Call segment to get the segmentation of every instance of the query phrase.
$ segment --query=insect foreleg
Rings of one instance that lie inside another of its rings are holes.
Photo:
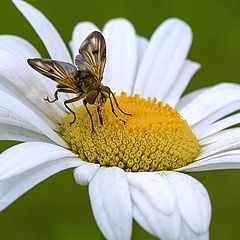
[[[58,93],[60,92],[71,93],[75,93],[73,90],[69,89],[57,89],[54,94],[54,97],[56,97],[52,100],[51,100],[47,97],[43,100],[45,100],[49,102],[50,103],[52,103],[58,100]]]
[[[50,103],[52,103],[58,100],[58,94],[59,90],[56,90],[54,94],[54,97],[56,97],[52,100],[49,99],[49,97],[44,98],[44,100],[45,100]]]
[[[103,125],[103,120],[101,112],[101,108],[99,107],[97,107],[97,110],[99,118],[101,124]]]
[[[68,106],[67,105],[68,103],[72,103],[81,99],[81,98],[82,97],[78,96],[77,97],[70,99],[64,101],[64,104],[67,109],[74,115],[74,119],[71,123],[70,121],[70,125],[75,122],[76,118],[75,112]]]
[[[91,114],[88,108],[87,107],[87,102],[86,97],[83,101],[83,103],[90,117],[92,128],[92,132],[95,132],[92,118]]]

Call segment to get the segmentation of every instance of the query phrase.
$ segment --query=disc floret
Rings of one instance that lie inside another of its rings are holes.
[[[92,116],[95,129],[95,133],[92,133],[89,116],[82,105],[75,110],[77,118],[73,125],[69,125],[73,116],[69,115],[64,121],[62,125],[62,136],[74,152],[78,153],[80,158],[88,162],[95,163],[108,167],[116,166],[127,171],[154,171],[171,170],[182,167],[192,162],[198,156],[200,149],[198,141],[185,120],[181,117],[179,113],[170,106],[159,101],[155,98],[142,99],[139,95],[131,96],[127,96],[124,92],[116,99],[124,110],[132,114],[132,116],[123,115],[119,110],[117,113],[118,119],[113,114],[108,100],[102,112],[103,120],[103,126],[99,121],[97,113],[95,108],[90,106]],[[124,120],[124,122],[119,120],[120,119]]]

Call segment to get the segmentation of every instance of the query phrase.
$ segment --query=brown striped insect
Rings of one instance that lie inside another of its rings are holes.
[[[54,100],[49,100],[48,96],[45,100],[51,103],[58,101],[58,92],[71,93],[78,95],[65,101],[64,102],[65,107],[73,114],[74,118],[70,124],[74,123],[76,119],[75,113],[67,104],[83,99],[83,103],[87,111],[91,121],[92,131],[94,132],[93,120],[87,104],[95,105],[99,118],[101,124],[103,124],[103,120],[101,112],[108,98],[109,98],[112,112],[117,117],[118,117],[114,110],[113,103],[111,97],[111,95],[117,107],[124,115],[132,115],[127,113],[126,113],[120,108],[116,99],[113,93],[109,87],[105,86],[101,83],[103,76],[104,69],[106,61],[106,44],[103,36],[99,31],[94,31],[84,40],[79,49],[79,54],[76,56],[75,61],[76,66],[66,62],[40,58],[28,59],[28,64],[34,69],[43,75],[58,83],[57,88],[54,94]]]

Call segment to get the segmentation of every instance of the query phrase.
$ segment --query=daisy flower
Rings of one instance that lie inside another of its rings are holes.
[[[94,216],[99,227],[106,239],[113,240],[126,240],[131,238],[133,218],[148,232],[162,240],[175,239],[208,239],[211,214],[211,206],[208,194],[203,185],[185,173],[197,171],[221,169],[239,168],[240,152],[240,139],[239,128],[228,128],[239,123],[240,114],[235,112],[240,109],[240,88],[239,84],[225,83],[195,91],[181,97],[193,74],[199,69],[200,65],[186,58],[192,41],[191,27],[179,19],[167,19],[154,32],[150,40],[137,35],[131,23],[124,19],[113,19],[106,23],[102,30],[107,46],[107,62],[103,82],[115,92],[121,108],[134,116],[118,115],[126,121],[125,125],[112,114],[108,101],[103,111],[104,125],[99,124],[95,108],[90,107],[96,133],[92,134],[90,120],[80,101],[70,105],[75,109],[77,120],[70,126],[73,115],[69,115],[61,100],[51,104],[44,100],[47,96],[51,97],[56,89],[56,84],[30,68],[26,59],[41,57],[37,50],[25,40],[16,36],[0,35],[0,120],[1,140],[15,140],[24,142],[8,149],[0,155],[0,209],[3,210],[19,197],[34,186],[50,176],[65,169],[74,168],[74,178],[79,185],[89,185],[89,195]],[[91,22],[81,22],[74,29],[70,45],[72,52],[71,56],[55,28],[39,11],[29,4],[20,0],[12,0],[30,23],[45,45],[52,59],[72,63],[80,45],[89,33],[96,30],[101,31]],[[62,94],[62,99],[69,99],[70,95]]]

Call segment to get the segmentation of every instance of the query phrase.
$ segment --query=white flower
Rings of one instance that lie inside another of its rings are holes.
[[[191,43],[192,35],[189,26],[179,19],[168,19],[157,28],[149,41],[135,33],[134,27],[126,19],[115,19],[109,21],[104,27],[102,31],[106,39],[108,55],[104,79],[104,83],[118,93],[123,90],[130,94],[139,93],[144,97],[155,97],[177,109],[188,122],[201,144],[201,153],[194,162],[174,171],[164,171],[128,173],[117,167],[101,167],[97,164],[90,163],[83,161],[75,154],[69,150],[64,140],[58,135],[59,125],[67,114],[61,100],[51,105],[43,100],[46,96],[52,96],[55,89],[55,83],[43,77],[28,66],[26,62],[26,58],[41,57],[36,49],[26,41],[16,36],[0,35],[0,140],[16,140],[26,142],[17,145],[7,150],[0,155],[0,209],[2,210],[31,188],[48,177],[64,169],[75,167],[74,176],[79,185],[89,185],[89,193],[94,216],[99,227],[106,238],[112,240],[118,239],[123,240],[131,238],[132,217],[149,233],[164,240],[173,239],[208,239],[208,231],[211,215],[211,206],[207,191],[202,184],[186,174],[177,171],[189,172],[207,170],[240,168],[240,128],[225,129],[240,122],[239,113],[224,117],[240,109],[240,88],[238,84],[225,83],[195,91],[180,98],[192,76],[199,69],[199,64],[186,59]],[[37,10],[22,0],[12,0],[31,24],[45,45],[52,59],[72,62],[72,58],[56,30],[48,20]],[[86,21],[75,26],[70,44],[74,57],[81,43],[90,32],[99,29],[93,24]]]

